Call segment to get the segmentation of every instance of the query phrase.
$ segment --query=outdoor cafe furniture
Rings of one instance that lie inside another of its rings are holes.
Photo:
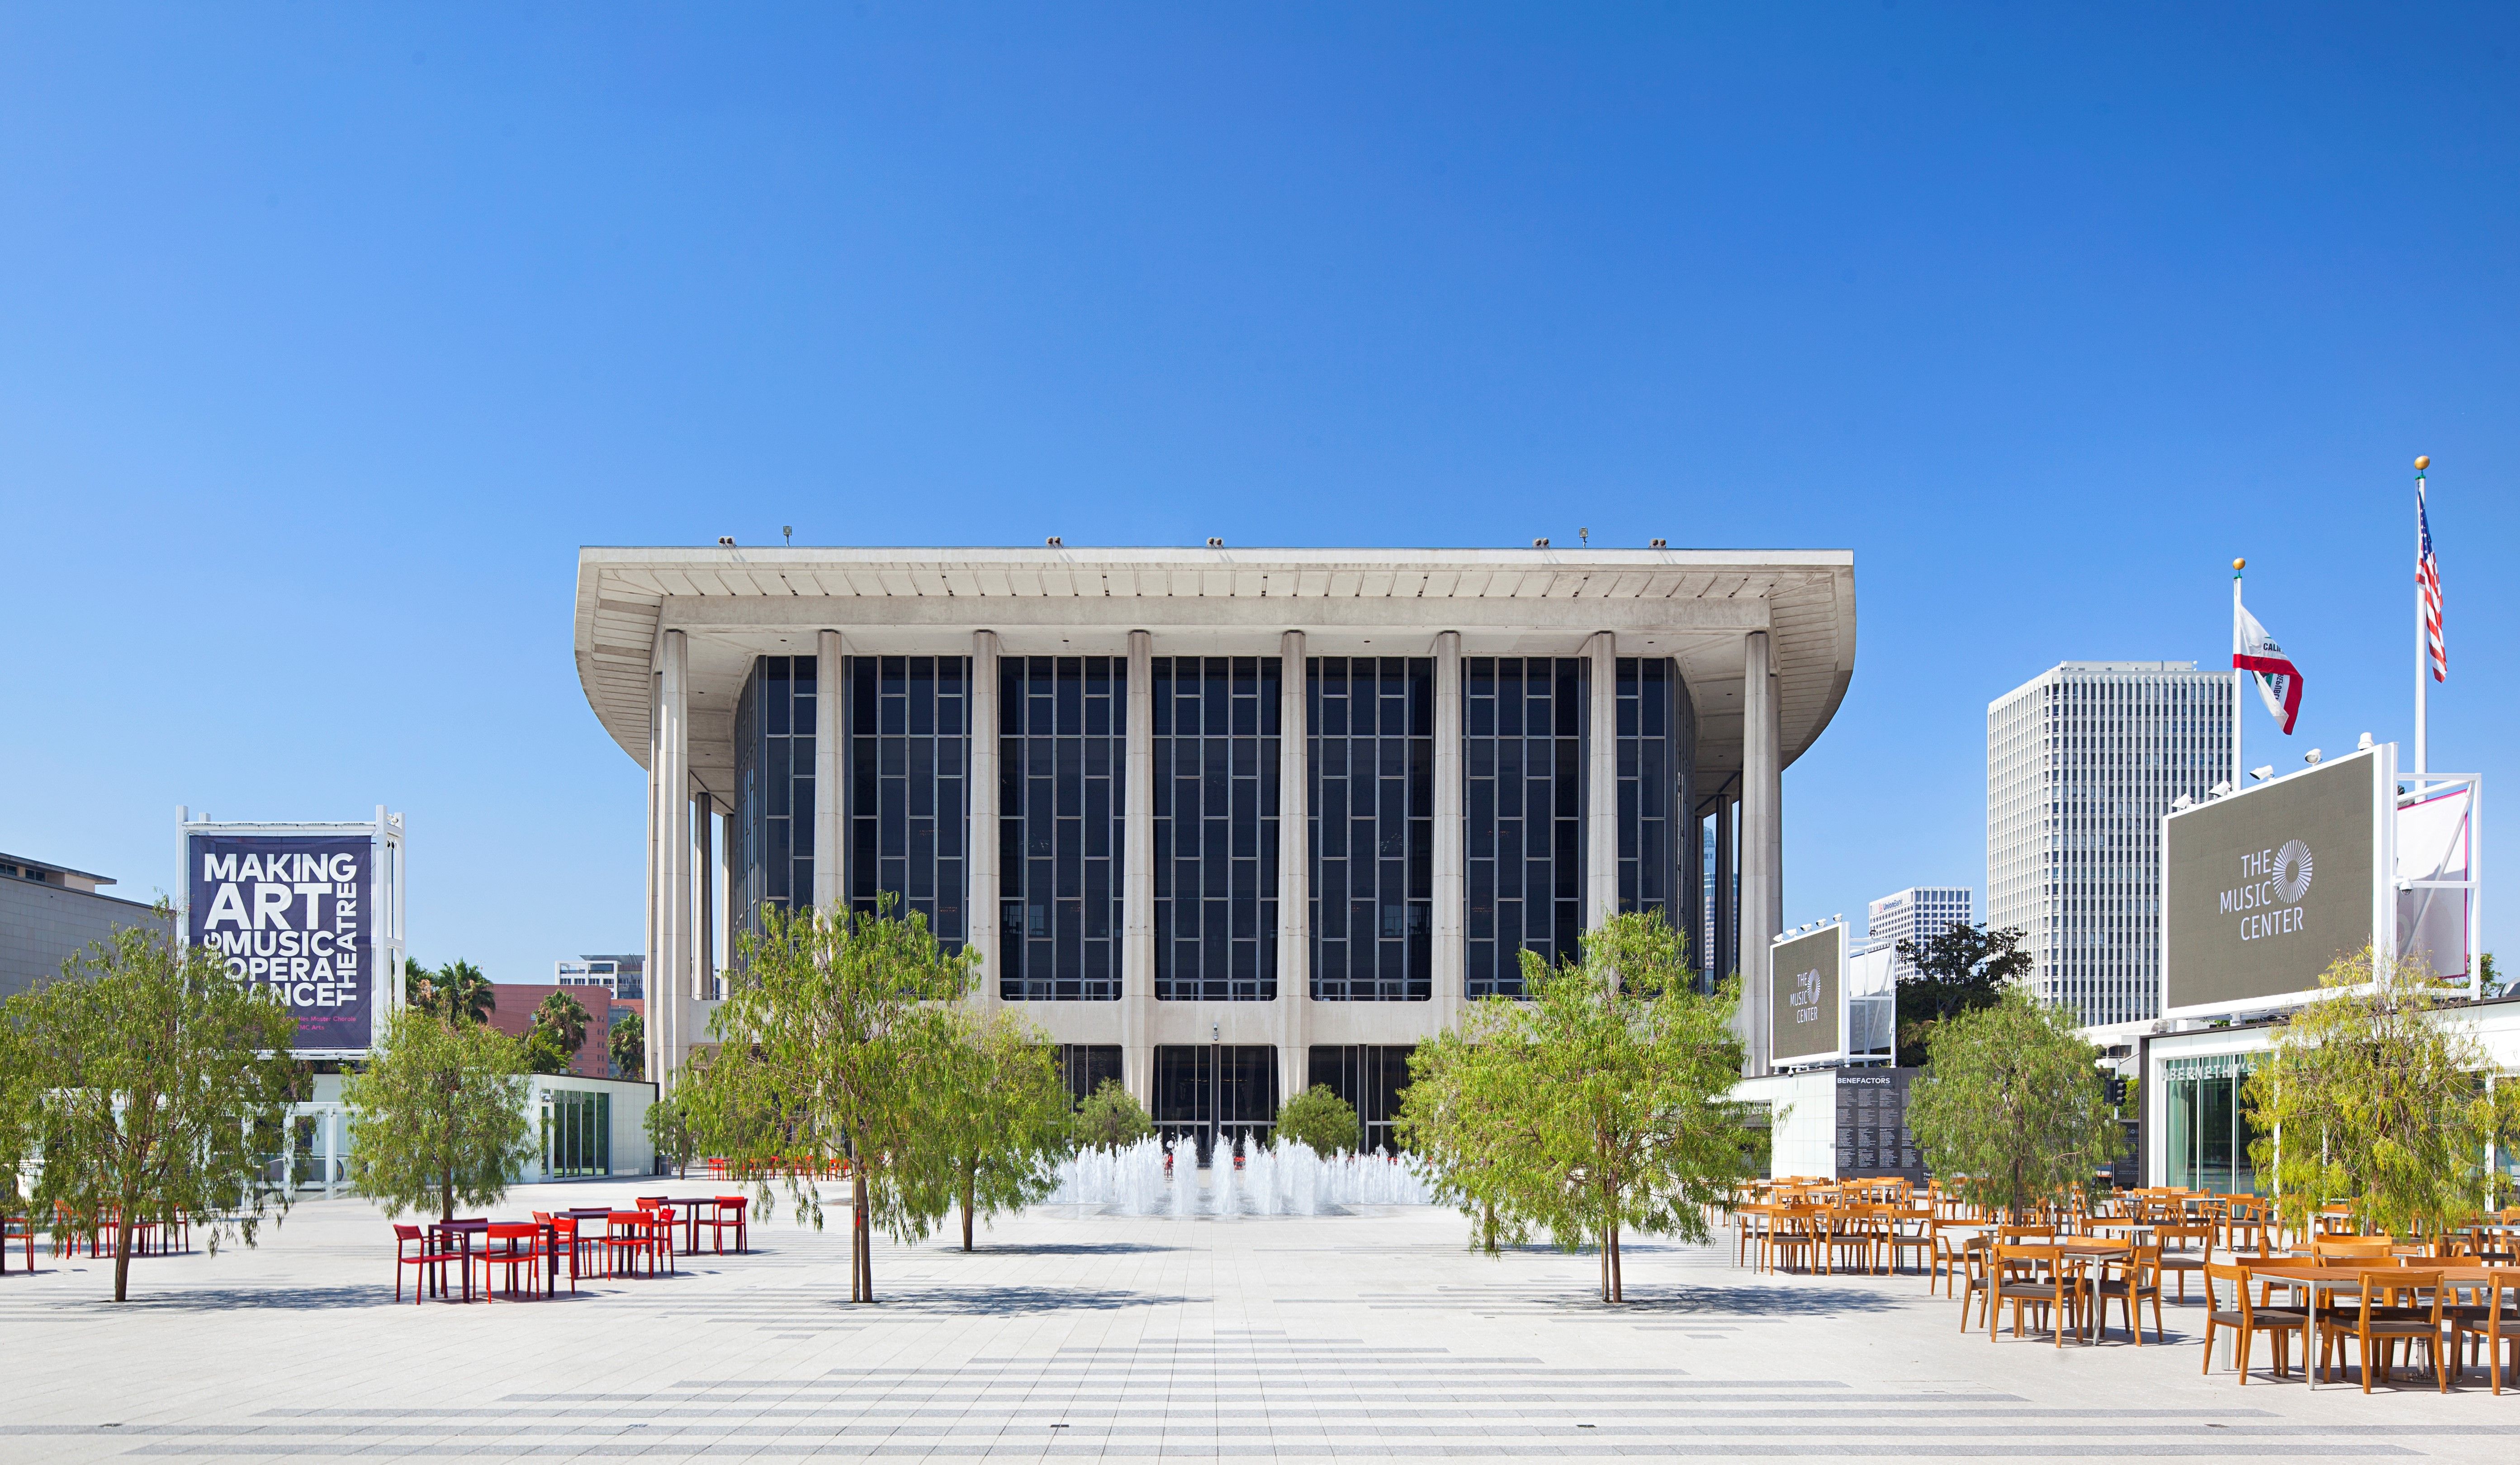
[[[1931,1265],[1927,1278],[1930,1293],[1941,1290],[1947,1278],[1956,1297],[1963,1268],[1963,1252],[1968,1247],[1982,1245],[1985,1228],[1982,1222],[1937,1219],[1930,1224]]]
[[[2238,1333],[2234,1356],[2240,1384],[2246,1385],[2253,1339],[2258,1332],[2268,1332],[2274,1353],[2274,1376],[2288,1378],[2288,1342],[2296,1335],[2305,1335],[2307,1316],[2301,1309],[2268,1306],[2250,1298],[2251,1282],[2257,1280],[2263,1293],[2266,1281],[2253,1276],[2252,1267],[2232,1262],[2211,1262],[2205,1269],[2207,1315],[2204,1337],[2205,1356],[2199,1373],[2211,1371],[2216,1329],[2232,1329]],[[2309,1366],[2309,1350],[2305,1336],[2303,1351],[2305,1372]]]
[[[553,1228],[546,1222],[491,1222],[481,1231],[482,1247],[471,1257],[480,1262],[483,1273],[483,1295],[486,1302],[495,1302],[497,1289],[494,1284],[496,1269],[505,1267],[510,1297],[519,1296],[518,1270],[524,1269],[522,1296],[533,1296],[535,1273],[557,1259],[545,1241]]]
[[[26,1272],[31,1275],[36,1269],[33,1243],[34,1229],[29,1215],[0,1216],[0,1276],[7,1273],[7,1249],[10,1243],[17,1242],[22,1246]]]
[[[671,1264],[672,1213],[650,1210],[616,1211],[607,1213],[608,1232],[605,1238],[609,1274],[636,1276],[640,1261],[646,1260],[652,1275],[658,1275]]]
[[[432,1246],[418,1225],[394,1224],[393,1229],[397,1242],[397,1260],[395,1302],[399,1302],[404,1267],[420,1268],[420,1274],[414,1278],[415,1305],[424,1301],[428,1291],[429,1273],[433,1269],[439,1293],[444,1291],[443,1278],[445,1263],[459,1259],[459,1254],[440,1250]]]
[[[596,1274],[602,1269],[596,1262],[608,1250],[605,1239],[608,1218],[611,1213],[609,1207],[571,1208],[552,1214],[555,1224],[562,1220],[569,1222],[572,1275]]]
[[[2052,1328],[2055,1344],[2060,1348],[2070,1321],[2079,1337],[2085,1291],[2082,1260],[2055,1244],[1999,1244],[1993,1249],[1989,1315],[1990,1340],[2000,1337],[2000,1313],[2003,1305],[2010,1304],[2014,1337],[2023,1338],[2026,1314],[2036,1307]]]
[[[2160,1248],[2160,1264],[2164,1273],[2178,1277],[2178,1301],[2184,1305],[2186,1280],[2190,1274],[2201,1274],[2205,1266],[2213,1261],[2218,1226],[2211,1222],[2183,1222],[2156,1226],[2153,1239]]]
[[[2463,1373],[2465,1353],[2460,1347],[2482,1345],[2494,1395],[2499,1396],[2504,1345],[2510,1345],[2515,1372],[2520,1372],[2520,1276],[2508,1281],[2498,1275],[2471,1288],[2477,1303],[2453,1307],[2450,1315],[2454,1355],[2460,1357]],[[2505,1287],[2511,1289],[2512,1305],[2505,1305]]]
[[[2361,1354],[2363,1393],[2369,1394],[2375,1370],[2392,1374],[2397,1344],[2421,1345],[2431,1356],[2439,1392],[2448,1392],[2448,1372],[2443,1341],[2444,1272],[2409,1268],[2367,1267],[2360,1269],[2360,1306],[2350,1311],[2334,1307],[2318,1324],[2321,1375],[2326,1376],[2332,1351],[2340,1355],[2349,1342]]]
[[[2375,1296],[2412,1287],[2409,1277],[2438,1276],[2441,1280],[2435,1287],[2481,1289],[2497,1282],[2520,1286],[2520,1269],[2444,1263],[2422,1267],[2408,1267],[2389,1258],[2380,1263],[2339,1257],[2323,1262],[2316,1259],[2250,1266],[2251,1280],[2291,1287],[2305,1293],[2309,1337],[2326,1339],[2332,1325],[2352,1337],[2364,1310],[2364,1277],[2372,1277]],[[2327,1371],[2323,1363],[2315,1373],[2306,1368],[2306,1377],[2314,1388]],[[2384,1320],[2393,1314],[2385,1302],[2376,1314]]]
[[[739,1196],[716,1196],[712,1213],[705,1223],[711,1230],[715,1251],[724,1254],[726,1233],[731,1230],[735,1233],[737,1254],[748,1251],[748,1197]]]
[[[580,1272],[579,1259],[581,1248],[578,1237],[578,1223],[572,1216],[536,1212],[531,1213],[536,1224],[546,1229],[541,1241],[546,1259],[551,1264],[551,1279],[548,1290],[555,1291],[560,1259],[565,1256],[572,1293],[576,1293]]]
[[[474,1250],[473,1242],[490,1224],[486,1217],[475,1217],[432,1224],[426,1228],[429,1251],[455,1254],[446,1259],[457,1265],[466,1303],[472,1300],[472,1259]],[[444,1269],[440,1266],[436,1279],[439,1296],[445,1293]]]
[[[2124,1257],[2103,1258],[2094,1290],[2095,1335],[2105,1336],[2109,1303],[2118,1302],[2127,1316],[2129,1330],[2138,1348],[2142,1344],[2139,1307],[2148,1301],[2152,1308],[2156,1343],[2166,1340],[2161,1313],[2161,1254],[2157,1244],[2134,1243]]]

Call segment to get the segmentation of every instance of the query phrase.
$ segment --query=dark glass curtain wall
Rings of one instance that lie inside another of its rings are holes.
[[[969,658],[886,656],[844,658],[848,852],[846,863],[847,902],[856,912],[877,910],[881,894],[898,896],[895,914],[922,913],[944,950],[960,950],[968,935],[967,888]]]
[[[1153,849],[1156,999],[1165,1000],[1273,1000],[1276,994],[1281,663],[1275,658],[1183,658],[1152,660]]]
[[[1400,1150],[1393,1133],[1393,1122],[1410,1080],[1409,1064],[1415,1045],[1312,1046],[1308,1053],[1308,1084],[1326,1086],[1356,1109],[1360,1122],[1359,1148],[1396,1154]]]
[[[745,928],[757,932],[763,905],[810,906],[813,898],[817,658],[811,657],[757,657],[739,697],[734,725],[735,786],[735,909]]]
[[[1520,952],[1527,947],[1552,964],[1578,953],[1583,912],[1584,739],[1590,668],[1583,659],[1464,658],[1463,674],[1466,995],[1523,995]]]
[[[1000,765],[1001,998],[1008,1001],[1116,1000],[1121,993],[1127,686],[1125,657],[1004,657],[1000,663]]]
[[[1686,810],[1691,807],[1689,784],[1694,748],[1693,710],[1675,664],[1666,659],[1621,659],[1615,661],[1618,780],[1618,909],[1656,911],[1690,942],[1691,964],[1698,964],[1696,918],[1700,893]]]
[[[1240,1140],[1267,1145],[1279,1105],[1276,1050],[1269,1046],[1207,1045],[1157,1046],[1154,1056],[1156,1105],[1152,1119],[1165,1142],[1192,1141],[1199,1165],[1211,1164],[1221,1143],[1229,1156]]]
[[[1315,1000],[1429,1000],[1431,994],[1433,795],[1433,664],[1431,659],[1316,658],[1308,663],[1312,958],[1311,992]]]

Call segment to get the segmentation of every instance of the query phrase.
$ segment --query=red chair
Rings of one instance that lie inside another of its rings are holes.
[[[36,1270],[33,1244],[33,1229],[30,1216],[18,1215],[14,1216],[0,1216],[0,1275],[5,1275],[7,1270],[7,1247],[10,1241],[22,1241],[25,1260],[25,1269],[30,1276]]]
[[[495,1268],[506,1267],[511,1297],[518,1296],[517,1271],[520,1265],[526,1268],[523,1295],[531,1297],[536,1271],[543,1266],[547,1256],[542,1247],[543,1228],[540,1224],[528,1223],[491,1223],[483,1234],[483,1248],[476,1256],[483,1265],[484,1302],[494,1302],[497,1293],[492,1281]]]
[[[650,1231],[653,1218],[652,1213],[642,1211],[608,1213],[608,1231],[603,1240],[606,1250],[608,1275],[636,1275],[641,1257],[652,1258],[652,1242]]]
[[[395,1224],[393,1228],[397,1241],[396,1303],[399,1299],[403,1267],[435,1267],[439,1293],[444,1293],[444,1267],[447,1262],[460,1259],[459,1253],[430,1251],[420,1226]],[[415,1305],[426,1300],[428,1277],[426,1272],[415,1280]],[[416,1255],[411,1250],[415,1245],[421,1248]]]
[[[541,1254],[551,1267],[550,1276],[556,1279],[561,1259],[565,1256],[572,1294],[576,1292],[579,1275],[576,1225],[575,1218],[536,1212],[531,1213],[536,1223],[551,1228],[538,1238]]]
[[[674,1240],[677,1227],[678,1212],[660,1200],[646,1212],[651,1220],[649,1235],[656,1257],[665,1271],[676,1271]]]
[[[736,1233],[738,1254],[747,1251],[748,1234],[746,1224],[748,1198],[741,1196],[717,1196],[711,1216],[702,1223],[712,1231],[713,1245],[717,1253],[723,1255],[725,1232],[731,1227]]]

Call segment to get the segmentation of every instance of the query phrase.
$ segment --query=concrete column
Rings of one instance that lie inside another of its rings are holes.
[[[1433,811],[1431,960],[1433,1014],[1438,1031],[1458,1026],[1465,992],[1464,946],[1465,870],[1462,744],[1463,727],[1462,671],[1460,633],[1446,630],[1435,638],[1432,780]]]
[[[663,829],[658,793],[662,764],[661,670],[651,670],[651,717],[646,785],[646,897],[644,915],[643,956],[646,970],[645,988],[650,998],[644,1027],[646,1074],[650,1080],[662,1083],[669,1048],[661,1003],[655,1000],[661,966],[663,866]]]
[[[1310,868],[1308,706],[1305,632],[1292,629],[1282,633],[1282,675],[1277,972],[1280,1087],[1281,1101],[1302,1091],[1308,1077],[1308,1036],[1310,950]]]
[[[845,907],[845,797],[842,749],[844,681],[841,673],[845,650],[841,632],[828,629],[818,632],[815,747],[814,874],[812,899],[816,909],[832,914]]]
[[[669,630],[663,633],[658,687],[658,755],[657,803],[664,822],[661,843],[658,956],[664,961],[661,972],[652,966],[652,1012],[661,1007],[667,1033],[664,1083],[671,1084],[692,1042],[688,1023],[693,984],[693,844],[689,751],[687,645],[683,631]]]
[[[738,831],[735,810],[731,806],[724,810],[720,820],[718,915],[725,959],[720,973],[734,967],[739,952],[738,936],[740,918],[744,914],[738,908],[736,891]]]
[[[1585,923],[1588,930],[1597,928],[1618,911],[1618,741],[1614,636],[1602,631],[1589,639],[1586,648],[1591,682],[1587,749]]]
[[[967,862],[968,948],[977,956],[977,984],[972,996],[983,1012],[996,1008],[999,999],[1001,887],[999,860],[1000,721],[999,637],[984,629],[973,634],[971,664]]]
[[[341,1127],[341,1111],[334,1108],[319,1110],[321,1163],[323,1167],[324,1193],[328,1200],[339,1195],[340,1152],[338,1143]]]
[[[1128,637],[1124,857],[1124,943],[1122,969],[1123,1085],[1151,1112],[1154,1104],[1150,1016],[1155,969],[1153,889],[1152,646],[1150,633],[1137,629]]]
[[[1751,1076],[1770,1073],[1768,1043],[1770,953],[1773,939],[1781,930],[1781,891],[1780,747],[1777,688],[1771,661],[1769,632],[1759,631],[1745,636],[1741,846],[1740,944]]]
[[[717,929],[719,862],[715,854],[714,797],[704,792],[694,796],[697,844],[696,870],[698,888],[696,911],[695,975],[698,998],[711,1001],[717,999],[715,939]]]

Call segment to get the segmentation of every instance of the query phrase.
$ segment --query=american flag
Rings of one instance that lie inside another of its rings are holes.
[[[2442,582],[2425,511],[2423,484],[2418,479],[2418,551],[2417,578],[2432,673],[2437,682],[2446,681],[2447,661],[2444,634],[2444,615]]]

